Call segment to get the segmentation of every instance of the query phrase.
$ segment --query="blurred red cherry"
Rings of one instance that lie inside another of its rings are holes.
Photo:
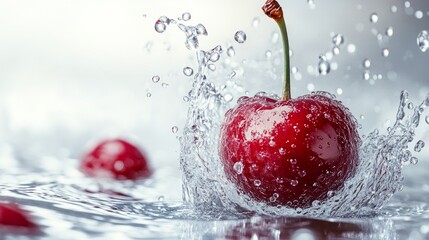
[[[81,159],[80,170],[88,176],[95,177],[108,177],[120,180],[135,180],[141,178],[145,178],[151,176],[151,171],[146,157],[136,146],[122,139],[112,139],[103,141],[90,151]]]
[[[0,206],[0,225],[19,227],[32,228],[36,228],[37,226],[30,218],[25,211],[22,210],[18,205],[14,204],[9,204],[1,203]]]

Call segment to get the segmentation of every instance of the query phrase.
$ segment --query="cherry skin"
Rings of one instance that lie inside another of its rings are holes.
[[[236,107],[228,111],[221,129],[219,145],[219,155],[225,171],[227,178],[237,186],[238,190],[258,201],[274,206],[305,207],[311,206],[313,201],[326,199],[329,191],[338,190],[343,184],[345,180],[354,174],[358,164],[358,147],[360,143],[360,139],[356,129],[356,122],[349,112],[340,102],[320,93],[315,93],[286,101],[273,99],[265,96],[245,97],[240,98]]]
[[[120,139],[112,139],[103,141],[85,155],[82,159],[79,167],[82,172],[89,176],[96,177],[108,177],[120,180],[135,180],[141,178],[149,177],[152,174],[148,164],[147,159],[137,147],[127,141]]]
[[[1,205],[0,203],[0,225],[19,227],[30,228],[36,228],[37,226],[36,224],[32,222],[27,214],[16,205],[12,204],[6,204],[2,203]]]

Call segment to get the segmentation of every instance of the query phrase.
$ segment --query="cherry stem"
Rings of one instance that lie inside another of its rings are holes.
[[[284,20],[282,8],[276,0],[267,0],[265,4],[264,4],[262,8],[265,14],[269,17],[275,20],[278,25],[280,29],[281,34],[283,43],[284,57],[284,86],[282,100],[288,101],[287,100],[291,99],[290,82],[290,67],[289,46],[288,37],[286,25]]]

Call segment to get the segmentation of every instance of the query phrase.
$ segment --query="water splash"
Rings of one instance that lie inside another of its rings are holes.
[[[326,200],[313,202],[312,206],[305,208],[291,208],[283,206],[269,206],[265,203],[257,202],[245,195],[238,192],[235,186],[227,180],[218,156],[218,136],[225,113],[231,106],[231,99],[224,91],[226,85],[217,85],[207,77],[207,70],[218,61],[223,53],[222,46],[218,46],[207,51],[197,49],[196,53],[198,65],[198,69],[193,78],[193,86],[187,97],[189,105],[186,125],[183,129],[183,135],[179,138],[181,145],[180,161],[183,174],[183,200],[197,209],[211,210],[220,209],[228,211],[239,212],[244,208],[261,214],[284,215],[337,216],[357,216],[368,215],[381,208],[394,194],[402,189],[402,167],[407,164],[416,164],[418,160],[409,149],[424,110],[429,104],[429,96],[421,103],[411,110],[407,108],[410,103],[406,90],[401,93],[400,102],[395,123],[387,129],[387,133],[383,134],[376,129],[363,138],[359,152],[360,162],[355,176],[347,180],[342,189],[335,191],[330,191]],[[234,170],[239,174],[243,171],[243,163],[237,162],[234,166]],[[418,141],[414,147],[416,153],[424,147],[424,143]],[[259,92],[257,95],[269,96],[275,99],[280,99],[280,97]],[[189,27],[184,25],[180,28],[186,33]],[[197,38],[195,31],[191,37]],[[254,184],[261,184],[256,179]]]

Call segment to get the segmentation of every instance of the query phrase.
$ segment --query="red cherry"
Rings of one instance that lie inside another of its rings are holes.
[[[2,203],[4,204],[0,204],[0,225],[14,226],[17,227],[36,228],[37,226],[36,224],[31,221],[29,217],[22,209],[17,206],[19,205],[11,204],[6,204]]]
[[[270,205],[284,205],[292,207],[307,207],[315,200],[323,200],[327,198],[328,191],[334,191],[339,189],[347,178],[354,174],[358,163],[358,152],[359,140],[355,122],[348,112],[340,102],[320,94],[312,94],[286,101],[278,100],[261,96],[256,96],[252,98],[242,97],[236,107],[228,111],[221,129],[219,154],[227,177],[242,191],[258,201],[266,202]]]
[[[80,166],[80,170],[89,176],[98,177],[109,177],[122,180],[122,179],[135,180],[139,178],[149,177],[151,173],[146,157],[142,153],[137,147],[126,141],[121,139],[114,139],[110,140],[106,140],[97,145],[94,149],[87,153],[82,159]]]
[[[326,94],[317,93],[303,96],[295,99],[291,99],[290,86],[290,75],[289,50],[286,27],[283,16],[283,11],[276,0],[268,0],[263,7],[264,12],[278,23],[282,34],[284,51],[285,86],[282,100],[276,100],[265,96],[245,97],[240,98],[237,106],[226,113],[225,120],[221,127],[219,142],[219,155],[227,178],[237,186],[238,190],[256,200],[273,206],[308,207],[316,200],[326,200],[329,191],[335,191],[342,187],[345,180],[354,175],[359,161],[358,152],[360,141],[355,120],[343,105]]]

